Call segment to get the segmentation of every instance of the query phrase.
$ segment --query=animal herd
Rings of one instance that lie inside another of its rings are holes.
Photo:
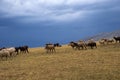
[[[70,46],[75,50],[82,50],[80,49],[85,50],[87,50],[90,46],[91,49],[96,48],[97,48],[97,43],[92,39],[91,39],[86,42],[82,40],[76,42],[72,41],[67,45]],[[115,43],[119,42],[120,44],[120,37],[113,37],[113,39],[106,39],[104,38],[98,41],[101,45],[104,44],[102,45],[108,44],[112,44],[110,43],[117,42]],[[50,44],[46,44],[45,47],[47,53],[49,52],[53,52],[51,53],[56,52],[55,48],[56,46],[54,44],[48,43]],[[62,46],[58,46],[56,47],[60,47]],[[60,44],[58,43],[57,43],[58,45]]]
[[[28,46],[19,46],[21,47],[16,47],[4,48],[6,47],[0,48],[0,56],[2,60],[5,56],[6,60],[8,57],[16,56],[14,55],[19,55],[19,53],[29,53],[28,48]]]
[[[19,55],[21,53],[29,53],[28,47],[29,48],[27,45],[23,46],[16,47],[4,48],[6,47],[0,48],[0,57],[1,59],[5,58],[8,59],[6,58],[11,57],[15,55]],[[86,50],[90,47],[92,49],[97,48],[97,43],[92,39],[90,40],[89,40],[86,42],[82,40],[76,42],[72,41],[67,45],[70,46],[73,48],[71,49],[78,50]],[[63,46],[58,43],[54,44],[50,43],[47,43],[49,44],[45,44],[45,48],[47,53],[51,53],[56,52],[56,48],[55,50],[56,47],[61,47]],[[113,39],[105,39],[105,38],[98,41],[101,45],[109,44],[114,42],[119,43],[120,43],[120,37],[113,37]]]
[[[99,43],[103,45],[108,44],[114,43],[115,41],[115,43],[119,42],[120,44],[120,37],[113,37],[113,39],[108,39],[104,38],[100,40],[99,39]]]

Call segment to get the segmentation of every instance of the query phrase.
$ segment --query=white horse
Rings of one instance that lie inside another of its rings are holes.
[[[13,57],[14,52],[15,54],[16,49],[13,47],[8,48],[2,49],[9,52],[11,57],[12,55]]]
[[[10,58],[10,52],[4,49],[2,50],[0,50],[0,55],[1,59],[4,57],[6,57],[6,60],[9,56]]]

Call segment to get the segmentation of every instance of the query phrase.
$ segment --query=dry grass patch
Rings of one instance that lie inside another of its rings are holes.
[[[20,55],[6,61],[0,61],[0,80],[119,80],[120,78],[120,46],[118,43],[117,45],[101,46],[100,45],[97,49],[91,50],[93,49],[83,50],[73,50],[71,47],[65,46],[57,48],[56,49],[56,53],[46,53],[45,49],[43,48],[31,48],[29,54],[20,54]]]

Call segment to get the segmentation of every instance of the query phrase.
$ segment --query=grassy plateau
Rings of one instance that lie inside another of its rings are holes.
[[[37,48],[31,48],[29,49],[30,53],[26,54],[21,53],[17,56],[8,58],[7,60],[0,60],[0,80],[120,80],[120,44],[109,44],[111,45],[100,46],[99,45],[97,49],[78,50],[73,50],[70,46],[64,45],[61,47],[57,47],[55,53],[46,53],[46,51],[45,49],[41,47]]]

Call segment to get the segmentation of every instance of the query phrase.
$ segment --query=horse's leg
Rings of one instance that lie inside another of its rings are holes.
[[[77,47],[77,50],[80,50],[80,47]]]
[[[97,45],[94,46],[97,48]]]
[[[55,48],[54,47],[54,52],[56,52]]]
[[[16,55],[20,55],[19,54],[18,50]]]
[[[46,53],[48,53],[48,49],[46,49]]]
[[[10,56],[13,56],[12,53],[13,52],[10,52]]]
[[[24,53],[26,53],[26,49],[24,49]]]
[[[82,51],[84,48],[84,46],[82,46]]]
[[[93,49],[93,46],[91,46],[91,49]]]
[[[84,47],[85,51],[87,49],[85,45]]]
[[[48,53],[51,52],[51,49],[48,49]]]
[[[51,51],[52,53],[56,51],[54,51],[54,46],[52,49],[51,47]]]
[[[28,49],[26,49],[27,53],[29,53]]]
[[[16,55],[18,55],[18,49],[14,52],[16,52]]]
[[[5,56],[6,58],[7,61],[7,57],[8,57],[7,55]]]
[[[49,49],[49,52],[52,52],[52,49]]]
[[[51,54],[52,53],[52,49],[50,49]]]
[[[54,49],[51,49],[52,53],[54,52]]]

